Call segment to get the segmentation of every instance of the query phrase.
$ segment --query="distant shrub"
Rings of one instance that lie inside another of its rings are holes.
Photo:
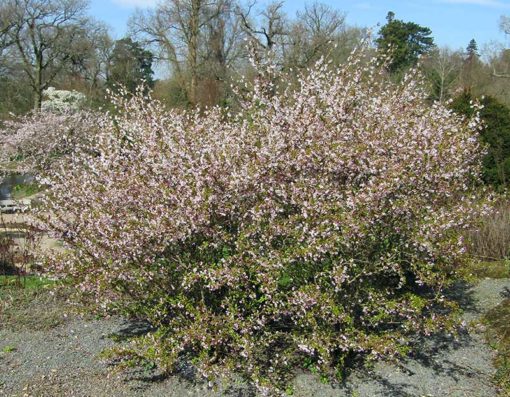
[[[86,98],[84,94],[74,90],[71,91],[67,90],[58,90],[53,87],[50,87],[44,91],[44,99],[41,105],[41,109],[46,112],[59,113],[66,113],[75,112],[81,110],[85,104]]]
[[[300,79],[297,89],[274,89],[262,75],[243,102],[241,112],[233,116],[218,108],[185,112],[165,111],[159,103],[137,94],[129,99],[114,98],[117,116],[92,123],[97,138],[47,176],[49,190],[41,217],[50,230],[63,236],[69,250],[48,260],[54,272],[75,281],[84,295],[94,298],[101,307],[149,321],[154,331],[138,338],[131,352],[172,372],[184,358],[192,362],[205,377],[238,372],[265,394],[283,393],[296,368],[306,368],[328,379],[341,378],[346,362],[355,355],[390,358],[406,351],[409,337],[451,326],[450,310],[455,306],[441,295],[450,274],[464,259],[464,244],[458,230],[468,226],[486,209],[475,192],[480,183],[480,155],[476,117],[468,123],[440,104],[428,105],[425,94],[411,76],[400,85],[391,84],[377,65],[362,66],[355,58],[339,71],[320,63]]]
[[[63,111],[59,112],[47,111],[36,111],[9,121],[5,121],[0,129],[0,162],[3,167],[14,169],[20,172],[36,172],[42,170],[48,171],[56,162],[60,161],[66,156],[71,156],[78,146],[90,147],[89,141],[95,138],[95,128],[105,116],[97,113],[82,111]]]

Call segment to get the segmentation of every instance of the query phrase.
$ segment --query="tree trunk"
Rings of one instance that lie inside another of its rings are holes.
[[[41,110],[43,92],[42,71],[42,66],[43,62],[42,55],[37,54],[36,59],[36,63],[34,81],[34,110],[37,111]]]
[[[198,73],[198,47],[200,23],[201,0],[192,0],[191,9],[189,46],[188,63],[190,77],[189,100],[192,106],[197,105],[197,95]]]

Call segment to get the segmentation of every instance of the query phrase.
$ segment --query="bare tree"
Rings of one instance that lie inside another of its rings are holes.
[[[215,31],[216,36],[221,38],[222,46],[216,48],[222,53],[216,52],[220,58],[226,57],[228,50],[225,46],[226,25],[221,26],[221,19],[231,12],[231,0],[166,0],[158,5],[156,9],[138,13],[131,19],[130,24],[131,31],[136,35],[145,38],[147,43],[155,44],[159,51],[160,59],[166,60],[171,66],[174,76],[186,82],[189,101],[194,106],[197,102],[197,89],[199,78],[199,71],[204,58],[201,51],[205,46],[208,39],[207,32]]]
[[[1,7],[0,10],[0,57],[4,50],[8,47],[13,44],[12,39],[10,34],[9,34],[14,25],[11,19],[11,11],[9,7]]]
[[[494,41],[488,43],[484,45],[482,52],[484,58],[487,64],[490,68],[492,77],[497,78],[510,78],[510,64],[509,59],[510,50],[506,49],[504,45],[499,42]]]
[[[429,53],[423,61],[422,67],[430,84],[434,98],[440,102],[443,102],[450,97],[450,92],[457,82],[460,75],[463,64],[462,54],[453,51],[446,47],[444,48],[436,48]]]
[[[0,15],[10,21],[10,26],[4,32],[4,39],[12,56],[19,58],[34,94],[34,109],[40,109],[43,92],[55,79],[62,70],[72,61],[73,55],[79,52],[79,47],[76,46],[86,35],[88,21],[84,15],[88,3],[83,0],[4,0],[0,6]]]
[[[501,16],[500,19],[500,28],[505,34],[510,35],[510,16]]]
[[[298,12],[298,18],[304,25],[312,38],[326,40],[332,40],[336,35],[340,33],[345,26],[345,15],[339,11],[334,9],[330,6],[319,2],[314,2],[313,4],[305,6],[304,12]]]
[[[254,43],[261,48],[268,51],[274,51],[277,44],[281,44],[288,33],[288,27],[285,15],[283,11],[283,1],[278,1],[270,3],[258,16],[259,25],[253,19],[253,9],[257,1],[253,1],[245,7],[237,6],[237,14],[241,20],[243,29]]]
[[[502,78],[510,78],[507,50],[501,47],[496,52],[494,44],[490,50],[488,50],[490,56],[488,56],[492,69],[492,73],[493,77]],[[510,16],[501,16],[499,25],[502,32],[506,35],[510,35]]]
[[[327,55],[334,50],[335,45],[339,44],[339,40],[346,29],[345,22],[345,14],[323,3],[316,2],[310,5],[306,5],[303,12],[298,12],[296,22],[292,26],[285,52],[286,63],[291,66],[298,67],[305,67],[321,56]]]

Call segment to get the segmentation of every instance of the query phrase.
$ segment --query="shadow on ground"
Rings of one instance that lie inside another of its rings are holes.
[[[406,359],[397,364],[380,362],[369,368],[364,368],[358,365],[350,368],[344,384],[330,385],[322,384],[316,377],[308,373],[298,373],[294,382],[295,390],[294,397],[341,397],[346,396],[401,397],[436,396],[465,397],[485,397],[496,396],[496,390],[492,383],[493,369],[491,362],[494,353],[484,344],[482,336],[475,332],[473,328],[468,327],[460,330],[457,335],[439,334],[415,340],[413,353]],[[241,381],[232,382],[228,385],[219,385],[216,390],[207,387],[205,383],[200,381],[196,371],[190,363],[183,359],[176,375],[168,377],[154,369],[130,373],[126,380],[129,384],[134,381],[137,385],[133,395],[154,396],[154,383],[165,389],[176,382],[188,391],[188,395],[204,396],[255,397],[256,392]],[[483,280],[478,286],[474,287],[466,283],[458,283],[447,291],[447,297],[456,301],[465,313],[465,319],[468,323],[480,317],[487,309],[496,305],[506,296],[510,295],[510,280]],[[138,322],[125,323],[116,333],[118,339],[123,340],[151,331],[147,324]]]

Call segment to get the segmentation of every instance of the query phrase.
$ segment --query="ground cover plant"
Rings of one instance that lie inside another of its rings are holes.
[[[494,378],[501,388],[503,396],[510,396],[510,309],[510,298],[508,297],[499,305],[488,312],[484,317],[484,321],[487,326],[487,338],[490,344],[497,350],[497,354],[495,360],[497,371]]]
[[[471,227],[488,208],[478,194],[482,150],[477,139],[478,119],[465,119],[438,103],[430,105],[416,78],[409,74],[399,86],[390,82],[383,68],[355,57],[341,70],[320,62],[290,88],[275,83],[287,80],[270,67],[261,70],[254,86],[247,86],[238,115],[219,108],[183,112],[168,111],[142,93],[131,97],[114,96],[115,116],[105,115],[80,124],[81,131],[94,130],[94,138],[54,166],[41,182],[49,187],[39,216],[45,228],[63,238],[68,249],[46,260],[53,272],[76,284],[84,297],[94,300],[98,307],[148,321],[151,331],[137,338],[124,354],[172,372],[188,360],[208,379],[234,372],[241,374],[264,394],[290,393],[289,383],[298,368],[310,370],[326,380],[342,379],[346,363],[354,357],[390,358],[406,352],[410,336],[452,327],[455,305],[441,294],[454,272],[466,259],[461,230]]]
[[[66,319],[72,308],[66,301],[68,293],[62,288],[56,288],[55,282],[38,276],[0,276],[0,329],[23,330],[27,329],[34,330],[46,330],[62,324]]]

